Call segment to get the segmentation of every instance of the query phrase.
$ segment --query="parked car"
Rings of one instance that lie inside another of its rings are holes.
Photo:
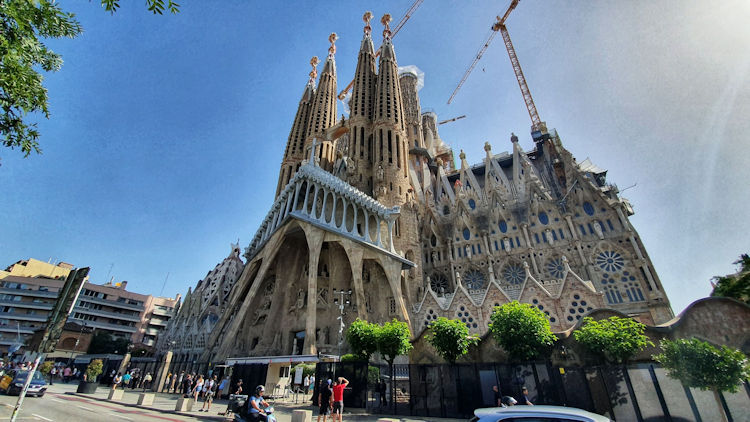
[[[548,406],[544,405],[528,406],[523,406],[519,405],[502,408],[498,407],[490,408],[481,408],[474,411],[475,417],[470,420],[473,422],[497,422],[502,421],[525,422],[612,422],[607,417],[576,408],[559,406]]]
[[[0,378],[0,390],[6,394],[19,394],[28,376],[28,371],[24,370],[10,370]],[[41,373],[37,371],[34,374],[30,383],[26,395],[31,396],[42,397],[47,389],[47,383]]]

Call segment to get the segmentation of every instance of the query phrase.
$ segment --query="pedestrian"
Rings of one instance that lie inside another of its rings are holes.
[[[122,381],[122,377],[120,373],[117,373],[114,377],[112,383],[112,390],[116,390],[116,388],[120,385]]]
[[[309,375],[307,375],[304,377],[303,384],[305,394],[308,394],[310,385],[310,379]]]
[[[122,380],[121,382],[123,386],[123,390],[124,388],[125,390],[130,383],[132,378],[132,376],[130,372],[125,372],[127,373],[122,376]]]
[[[241,378],[237,383],[234,389],[230,390],[230,401],[227,406],[227,408],[224,413],[218,413],[221,415],[228,416],[232,413],[230,412],[229,408],[231,404],[231,396],[234,395],[239,395],[242,393],[243,389],[243,381]]]
[[[164,383],[161,390],[158,392],[164,392],[169,393],[169,388],[171,384],[172,378],[172,374],[170,371],[164,381]]]
[[[73,379],[78,379],[80,375],[79,369],[74,367],[73,369],[72,376]]]
[[[193,388],[193,392],[192,393],[194,398],[197,402],[199,396],[202,392],[202,390],[204,382],[203,375],[199,375],[199,376]]]
[[[326,381],[321,381],[320,384],[318,394],[318,400],[319,412],[317,420],[319,422],[321,422],[321,415],[322,417],[322,422],[326,422],[327,415],[329,415],[333,404],[332,399],[333,399],[332,392],[329,385]]]
[[[217,387],[217,376],[213,374],[213,377],[204,383],[203,389],[204,393],[204,402],[202,408],[198,411],[203,411],[208,412],[210,411],[210,407],[214,397]]]
[[[175,393],[177,392],[177,389],[181,388],[183,382],[184,376],[184,371],[181,371],[175,385],[173,382],[173,387],[172,392]]]
[[[310,379],[310,384],[309,382],[310,388],[314,390],[315,383],[316,379],[314,374],[311,374]]]
[[[265,409],[270,406],[265,400],[263,396],[265,390],[263,385],[257,385],[255,392],[250,398],[248,409],[248,421],[260,421],[265,422],[268,420],[267,415],[265,412]]]
[[[138,387],[140,380],[140,372],[138,371],[134,371],[132,375],[131,381],[130,383],[131,389],[135,389]]]
[[[339,422],[343,422],[343,407],[344,409],[343,395],[344,389],[349,385],[349,381],[343,377],[339,377],[334,383],[333,390],[333,406],[332,419],[334,422],[338,419]]]
[[[53,380],[57,373],[57,370],[55,366],[53,366],[50,371],[49,376],[50,381],[50,385],[53,385]]]
[[[522,405],[526,405],[533,406],[533,404],[530,400],[529,397],[529,393],[526,387],[524,387],[526,386],[522,387],[522,394],[521,401],[520,401]]]
[[[223,394],[224,390],[227,389],[229,382],[229,376],[225,376],[219,384],[217,389],[216,398],[221,399]]]
[[[492,388],[494,396],[494,404],[498,407],[502,407],[502,395],[497,385],[496,385],[492,387]]]
[[[152,376],[150,373],[150,372],[145,375],[143,385],[143,390],[145,391],[151,387],[152,377]]]
[[[188,398],[192,387],[192,383],[191,376],[192,375],[188,374],[187,375],[183,380],[182,384],[181,385],[181,392],[184,398]]]
[[[380,406],[382,407],[387,406],[387,400],[386,396],[387,388],[385,382],[381,380],[378,385],[378,389],[380,401]]]
[[[64,383],[68,383],[70,380],[70,379],[72,372],[70,367],[65,367],[64,371],[63,372],[64,379]]]

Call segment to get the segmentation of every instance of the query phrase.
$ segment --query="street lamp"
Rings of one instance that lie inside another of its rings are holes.
[[[83,323],[81,325],[81,329],[76,339],[75,344],[72,351],[71,350],[71,355],[69,359],[67,367],[68,366],[69,368],[75,351],[75,350],[79,344],[82,333],[86,325],[87,324]]]
[[[334,287],[333,292],[334,296],[339,295],[339,297],[334,297],[334,304],[337,304],[339,308],[340,314],[337,318],[340,323],[339,329],[338,352],[339,362],[341,355],[341,347],[343,340],[343,331],[345,327],[343,318],[345,314],[344,311],[345,306],[351,306],[351,300],[352,290],[341,290],[337,291]]]

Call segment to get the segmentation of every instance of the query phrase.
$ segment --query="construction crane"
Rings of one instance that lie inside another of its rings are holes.
[[[466,117],[466,115],[462,115],[457,117],[456,117],[438,122],[437,124],[440,125],[456,121],[462,119]]]
[[[402,18],[391,31],[391,39],[395,36],[406,23],[419,6],[423,3],[424,0],[415,0],[414,2]],[[354,82],[354,78],[338,95],[338,99],[343,101],[349,91],[352,87]],[[380,54],[380,48],[378,48],[375,57],[378,57]]]
[[[541,121],[529,89],[507,29],[505,25],[505,21],[518,4],[520,0],[512,0],[508,8],[502,16],[497,16],[497,20],[491,28],[492,31],[472,62],[448,100],[449,105],[487,49],[497,33],[501,33],[507,51],[529,115],[532,122],[532,132],[542,131],[546,130],[544,122]]]

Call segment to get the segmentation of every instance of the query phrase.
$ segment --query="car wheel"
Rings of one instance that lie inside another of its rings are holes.
[[[36,396],[37,397],[43,397],[44,395],[44,393],[41,393]]]

